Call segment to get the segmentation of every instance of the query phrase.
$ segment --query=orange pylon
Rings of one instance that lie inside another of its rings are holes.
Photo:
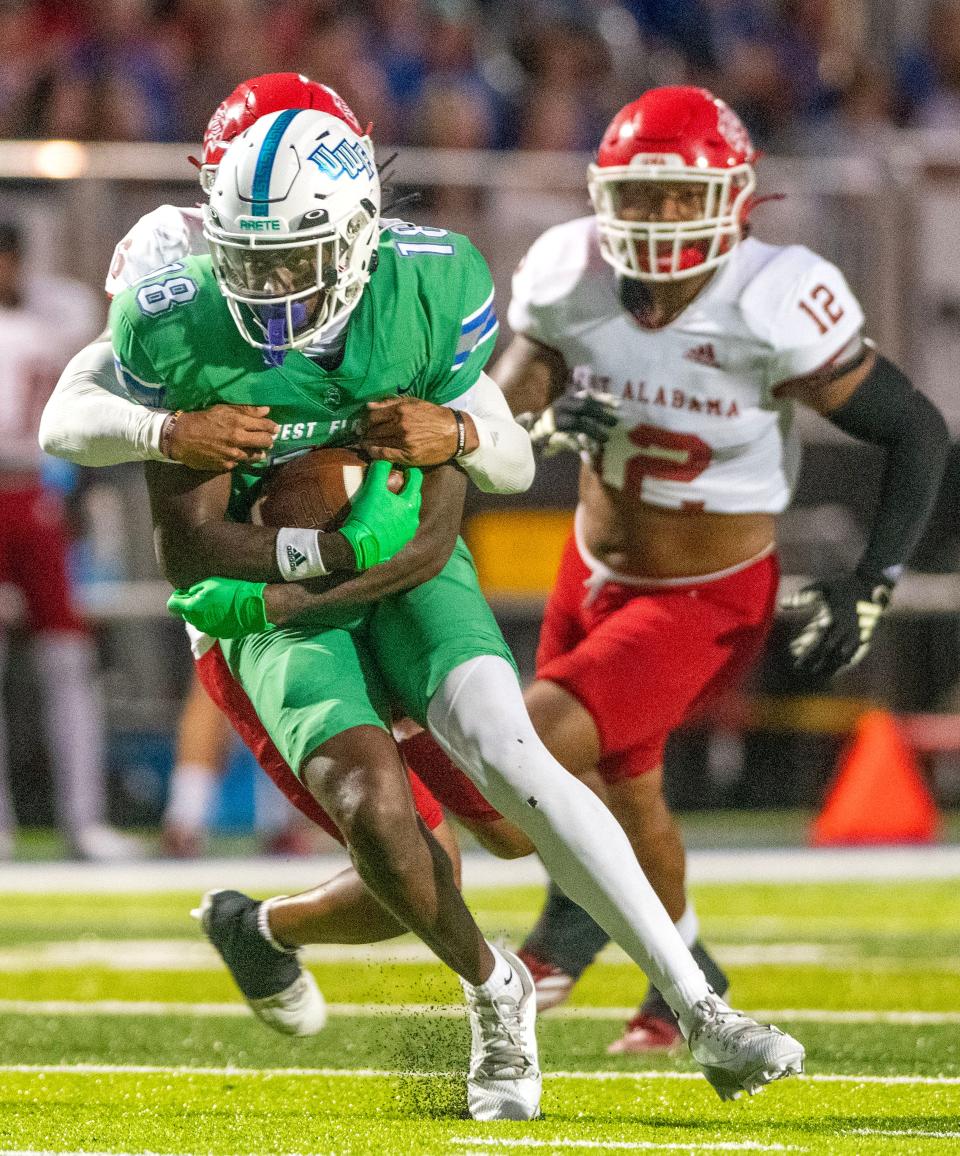
[[[877,709],[866,712],[857,723],[852,740],[840,757],[838,769],[822,810],[812,825],[809,841],[815,846],[853,844],[925,843],[935,840],[939,823],[939,814],[914,757],[890,712]]]

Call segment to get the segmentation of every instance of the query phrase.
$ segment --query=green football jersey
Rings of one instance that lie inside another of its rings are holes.
[[[493,348],[497,328],[491,276],[483,258],[467,237],[441,229],[383,220],[375,270],[347,324],[344,355],[338,368],[327,370],[297,350],[288,353],[281,367],[266,366],[262,352],[243,341],[220,294],[208,256],[193,256],[158,270],[115,297],[109,315],[118,381],[132,400],[155,408],[194,411],[219,403],[266,405],[280,429],[269,460],[245,469],[247,486],[269,466],[312,446],[348,444],[357,432],[367,402],[405,394],[441,404],[459,397],[475,383]]]

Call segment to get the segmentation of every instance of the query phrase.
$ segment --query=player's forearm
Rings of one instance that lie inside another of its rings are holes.
[[[85,347],[67,364],[42,414],[38,440],[45,452],[83,466],[107,466],[124,462],[163,459],[160,449],[160,434],[168,413],[149,409],[119,396],[114,392],[115,379],[112,348],[108,340],[100,340]]]
[[[887,455],[879,498],[866,548],[858,567],[865,575],[895,581],[923,532],[937,496],[946,464],[951,440],[942,415],[928,399],[912,387],[905,375],[886,359],[879,357],[873,370],[848,400],[827,415],[833,423],[854,437],[885,447]]]
[[[507,404],[514,415],[527,412],[541,413],[565,388],[569,373],[565,360],[559,352],[518,333],[490,370],[490,375],[502,391]]]
[[[329,577],[305,582],[272,583],[263,590],[267,620],[276,626],[307,625],[313,620],[321,620],[332,611],[373,604],[391,595],[411,589],[435,577],[448,559],[453,547],[453,541],[445,556],[439,556],[435,549],[419,547],[413,543],[391,559],[359,574]]]
[[[307,624],[312,617],[322,621],[324,612],[372,603],[422,584],[438,575],[449,559],[457,540],[467,484],[462,474],[447,464],[424,474],[422,503],[417,533],[407,545],[390,559],[359,574],[339,579],[269,585],[264,592],[268,621],[277,625]],[[321,535],[321,539],[340,535]]]
[[[227,473],[202,473],[181,465],[147,462],[144,470],[151,504],[157,559],[163,573],[176,588],[185,588],[212,576],[238,579],[253,582],[271,582],[283,580],[277,550],[277,528],[226,521],[231,492],[231,475]],[[339,534],[324,535],[324,562],[328,571],[340,570],[346,564],[352,572],[357,563],[349,543]]]
[[[279,563],[276,528],[221,521],[192,526],[156,527],[157,558],[167,579],[177,588],[185,588],[212,576],[256,582],[282,583],[284,578]],[[330,576],[327,582],[350,576],[356,569],[356,558],[350,545],[340,533],[317,535],[319,559]]]
[[[164,576],[177,588],[186,588],[212,575],[255,582],[273,582],[281,579],[276,559],[276,529],[225,522],[204,523],[197,526],[180,525],[157,521],[155,535],[157,559]]]

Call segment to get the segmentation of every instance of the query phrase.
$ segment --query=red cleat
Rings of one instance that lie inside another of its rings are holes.
[[[538,1013],[560,1005],[568,999],[576,981],[573,977],[559,968],[525,950],[521,950],[516,953],[529,970],[534,981]]]
[[[641,1011],[628,1021],[622,1036],[607,1047],[606,1052],[612,1055],[635,1054],[662,1054],[671,1052],[683,1045],[683,1038],[675,1019],[666,1019]]]

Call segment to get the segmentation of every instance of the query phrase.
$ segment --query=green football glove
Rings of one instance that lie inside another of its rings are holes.
[[[354,497],[349,516],[340,531],[353,548],[358,571],[364,571],[393,557],[414,537],[418,527],[421,502],[422,471],[414,467],[406,471],[406,481],[400,493],[394,494],[386,486],[392,466],[387,460],[377,460],[368,467],[362,484]]]
[[[203,632],[218,638],[237,638],[274,629],[273,625],[267,620],[263,593],[266,583],[256,583],[234,579],[213,577],[206,579],[185,590],[176,590],[167,601],[169,611]]]

